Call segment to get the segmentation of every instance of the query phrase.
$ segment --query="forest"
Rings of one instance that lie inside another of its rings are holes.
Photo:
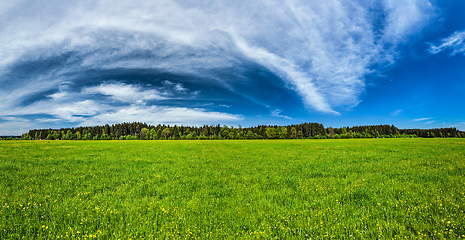
[[[31,130],[27,133],[22,135],[19,139],[28,140],[128,140],[186,140],[227,139],[335,139],[358,138],[412,138],[416,137],[425,138],[465,138],[465,133],[453,128],[419,129],[399,129],[393,125],[381,125],[359,126],[335,128],[330,127],[326,128],[321,123],[304,123],[300,124],[283,126],[261,125],[246,128],[230,126],[211,125],[195,126],[160,125],[154,126],[139,122],[133,122],[99,126],[55,129],[37,129]]]

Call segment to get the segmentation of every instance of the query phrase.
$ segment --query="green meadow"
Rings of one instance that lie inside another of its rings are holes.
[[[364,139],[330,140],[255,140],[175,141],[0,141],[0,239],[256,239],[460,239],[465,237],[465,139],[436,139]]]

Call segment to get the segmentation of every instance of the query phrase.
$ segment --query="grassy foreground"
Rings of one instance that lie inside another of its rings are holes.
[[[253,238],[276,239],[394,239],[398,238],[449,239],[465,238],[465,139],[354,139],[350,140],[171,141],[4,141],[0,143],[0,239],[54,239],[61,238],[84,239],[156,239],[249,239]]]

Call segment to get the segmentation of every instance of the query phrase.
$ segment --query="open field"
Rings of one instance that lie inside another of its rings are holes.
[[[291,239],[389,239],[397,238],[450,239],[465,238],[465,139],[355,139],[345,140],[167,141],[0,141],[0,239],[51,239],[62,238],[85,239],[139,239],[234,239],[238,238]]]

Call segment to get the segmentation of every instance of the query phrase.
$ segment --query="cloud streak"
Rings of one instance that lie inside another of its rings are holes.
[[[432,118],[419,118],[417,119],[412,120],[416,122],[428,120]]]
[[[398,116],[402,113],[402,109],[397,109],[399,110],[395,110],[395,111],[391,113],[391,116]]]
[[[83,90],[84,93],[91,94],[101,94],[107,96],[111,96],[112,99],[116,101],[129,102],[138,102],[140,103],[145,100],[164,100],[168,98],[161,95],[167,95],[165,94],[160,94],[157,90],[153,89],[145,90],[135,86],[129,85],[122,83],[105,83],[98,86],[92,87],[87,88]],[[175,86],[178,88],[178,85]]]
[[[284,115],[279,114],[283,111],[279,109],[274,109],[276,110],[272,111],[271,115],[275,117],[279,117],[287,119],[292,120],[292,118]]]
[[[430,45],[430,47],[429,52],[433,54],[437,54],[446,50],[449,49],[453,52],[450,53],[451,56],[462,53],[465,54],[465,30],[460,30],[462,31],[457,31],[452,34],[444,39],[440,40],[441,44],[436,46],[434,45]]]

